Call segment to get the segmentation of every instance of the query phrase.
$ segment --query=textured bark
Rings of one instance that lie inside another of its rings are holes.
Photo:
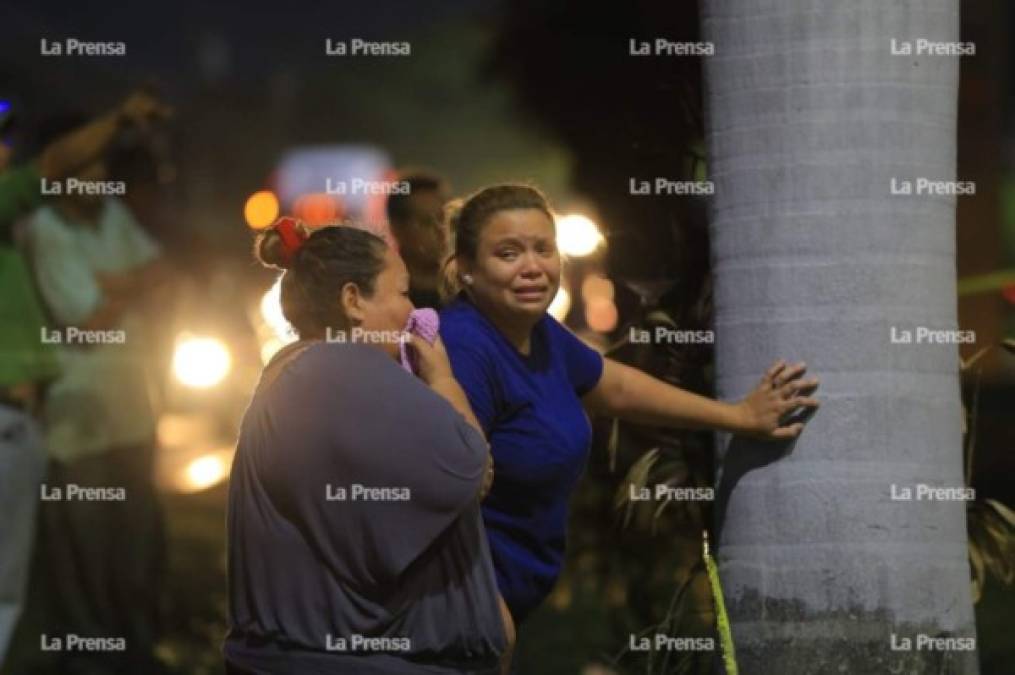
[[[712,228],[718,389],[722,399],[743,396],[775,357],[804,360],[821,380],[822,407],[796,443],[777,445],[719,438],[720,471],[717,494],[718,557],[742,673],[977,673],[975,651],[892,650],[892,637],[975,636],[966,542],[964,501],[892,501],[891,485],[963,486],[957,348],[949,345],[891,343],[891,329],[956,329],[955,196],[892,196],[891,179],[955,180],[959,56],[892,55],[891,40],[959,41],[958,0],[702,0],[703,38],[715,44],[716,56],[704,58],[710,177],[715,183]]]

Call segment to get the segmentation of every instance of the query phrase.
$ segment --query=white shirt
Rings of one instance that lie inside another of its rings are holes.
[[[62,342],[59,350],[63,373],[47,390],[44,418],[47,449],[54,458],[65,461],[154,440],[155,420],[145,368],[147,340],[139,317],[126,311],[115,330],[84,333],[80,325],[106,301],[94,274],[122,272],[158,257],[160,248],[140,227],[125,206],[115,199],[106,199],[96,225],[70,223],[50,205],[38,209],[28,222],[30,254],[38,286],[54,325],[45,339]],[[100,337],[110,342],[88,345],[83,341]]]

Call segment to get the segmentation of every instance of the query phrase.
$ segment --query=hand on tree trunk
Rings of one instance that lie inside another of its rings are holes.
[[[816,410],[820,401],[806,394],[813,393],[819,383],[818,378],[802,379],[807,367],[802,362],[792,366],[780,359],[772,365],[752,392],[737,405],[741,421],[737,434],[770,440],[783,440],[796,438],[801,432],[804,424],[799,419],[800,415],[792,415],[797,411]]]

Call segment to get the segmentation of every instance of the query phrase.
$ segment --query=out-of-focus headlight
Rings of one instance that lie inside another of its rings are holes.
[[[578,214],[556,216],[557,244],[559,251],[566,256],[575,257],[584,257],[592,254],[604,243],[605,239],[596,223],[586,216]]]
[[[211,487],[225,480],[229,472],[229,464],[227,458],[223,457],[221,453],[213,453],[196,458],[186,465],[179,480],[179,490],[186,492],[197,492]]]
[[[216,338],[183,334],[177,338],[172,364],[174,375],[184,385],[195,388],[204,389],[213,387],[221,383],[231,370],[232,362],[230,353],[226,345]]]
[[[547,311],[555,318],[559,321],[563,322],[569,311],[571,306],[571,297],[564,283],[561,283],[557,293],[549,306]]]

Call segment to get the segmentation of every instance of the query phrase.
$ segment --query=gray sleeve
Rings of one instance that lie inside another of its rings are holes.
[[[308,528],[325,555],[356,578],[380,583],[390,581],[427,550],[476,499],[482,481],[488,449],[485,440],[451,405],[377,348],[358,345],[320,345],[296,361],[280,389],[285,399],[278,408],[286,412],[288,436],[297,439],[291,461],[280,462],[273,470],[304,527]]]

